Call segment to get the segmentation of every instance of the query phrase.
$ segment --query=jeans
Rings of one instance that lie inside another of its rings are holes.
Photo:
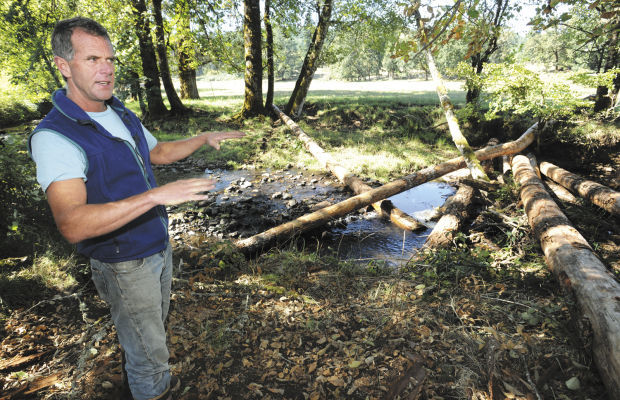
[[[165,322],[169,308],[172,276],[172,253],[170,245],[163,251],[142,259],[116,263],[105,263],[91,258],[92,277],[100,297],[110,306],[111,316],[116,328],[119,341],[125,352],[127,361],[125,365],[130,388],[135,400],[145,400],[154,398],[162,394],[169,387],[170,375],[168,362],[169,354],[166,344]]]

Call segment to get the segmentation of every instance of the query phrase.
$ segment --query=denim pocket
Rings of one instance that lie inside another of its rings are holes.
[[[108,288],[106,282],[103,272],[98,268],[91,265],[91,277],[94,283],[100,298],[105,302],[109,304],[108,298],[109,298]]]
[[[143,268],[145,261],[144,257],[136,260],[132,260],[115,263],[111,263],[107,264],[116,274],[126,274],[135,272]]]

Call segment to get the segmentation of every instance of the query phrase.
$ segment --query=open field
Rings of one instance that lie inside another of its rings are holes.
[[[355,97],[389,98],[393,100],[415,104],[437,104],[438,100],[433,81],[420,79],[380,80],[354,82],[326,79],[320,76],[313,80],[308,95],[308,100],[319,99],[334,99],[342,97],[348,98]],[[223,98],[242,97],[244,92],[244,79],[213,80],[203,77],[198,82],[200,97],[215,98]],[[277,103],[287,100],[295,85],[295,81],[275,81],[274,92]],[[462,81],[447,81],[446,85],[452,100],[457,105],[465,102],[465,94]],[[267,82],[263,81],[263,90],[266,91]]]

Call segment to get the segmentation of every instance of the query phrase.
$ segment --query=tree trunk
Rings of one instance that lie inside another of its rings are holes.
[[[165,36],[161,6],[162,0],[153,0],[154,17],[156,24],[156,36],[157,44],[156,46],[159,58],[159,68],[160,74],[167,97],[171,107],[171,113],[174,115],[180,115],[188,111],[182,103],[174,87],[171,76],[168,61],[167,48]]]
[[[182,99],[200,99],[199,91],[197,86],[196,69],[191,67],[192,57],[184,47],[179,47],[179,68],[180,90],[180,95]]]
[[[165,116],[168,112],[165,106],[162,98],[156,57],[151,37],[150,26],[147,16],[147,10],[145,0],[133,0],[133,11],[135,19],[136,31],[140,47],[140,53],[142,64],[143,73],[146,79],[145,84],[145,88],[148,110],[148,116],[142,116],[147,118],[157,119]]]
[[[311,82],[318,67],[318,63],[322,48],[326,38],[330,22],[333,5],[333,0],[325,0],[323,5],[319,14],[319,19],[311,42],[305,57],[300,73],[288,103],[284,111],[286,114],[297,118],[301,115],[305,101]]]
[[[297,134],[299,138],[304,144],[305,148],[320,162],[323,167],[329,169],[331,173],[339,179],[339,181],[348,186],[356,194],[363,193],[373,189],[357,177],[341,166],[334,160],[311,138],[291,119],[279,110],[277,106],[273,105],[274,112]],[[425,228],[425,226],[401,210],[395,207],[391,201],[387,200],[383,200],[372,204],[372,206],[379,215],[384,218],[388,218],[400,228],[412,231]]]
[[[264,109],[262,99],[262,85],[263,71],[262,67],[261,30],[260,0],[244,0],[244,37],[245,59],[245,89],[244,104],[241,113],[241,117],[252,117],[264,113]]]
[[[181,35],[177,42],[178,63],[180,86],[180,95],[181,99],[200,99],[196,79],[196,68],[194,67],[195,53],[192,40],[188,40],[187,36],[190,35],[191,29],[190,24],[189,5],[189,1],[183,1],[178,4],[178,10]]]
[[[458,121],[454,113],[454,109],[441,76],[436,66],[431,50],[428,47],[425,51],[428,66],[436,86],[436,90],[445,113],[452,139],[460,153],[464,156],[468,167],[474,179],[490,180],[489,179],[475,156],[473,150],[469,145],[466,138],[462,133],[459,126]],[[426,37],[425,29],[422,22],[419,10],[415,10],[415,18],[419,31]],[[422,40],[422,45],[426,45],[425,40]]]
[[[579,176],[547,162],[540,162],[540,170],[543,174],[564,187],[574,192],[610,213],[616,215],[620,215],[620,193],[608,187],[592,181],[587,180]]]
[[[611,398],[620,399],[620,285],[610,273],[592,250],[588,243],[574,227],[549,196],[541,182],[535,174],[529,160],[523,156],[515,156],[512,164],[515,178],[521,187],[521,195],[530,225],[535,234],[540,240],[547,264],[561,284],[575,294],[582,314],[591,324],[594,338],[593,351],[598,370]]]
[[[617,28],[611,35],[605,46],[607,50],[607,57],[604,68],[604,73],[619,66],[618,41],[620,33]],[[596,92],[594,110],[596,112],[602,111],[608,108],[612,105],[612,101],[609,90],[606,86],[599,86]],[[620,74],[617,74],[614,80],[614,91],[618,91],[620,88]]]
[[[444,248],[449,247],[452,243],[455,235],[460,229],[463,223],[470,216],[472,202],[474,197],[474,189],[467,185],[461,185],[456,193],[447,200],[442,208],[444,211],[442,216],[435,226],[422,247],[423,249],[438,248]]]
[[[357,195],[341,202],[327,207],[248,238],[237,241],[236,246],[245,253],[252,254],[269,247],[282,238],[290,239],[292,236],[325,224],[331,220],[347,214],[351,212],[429,181],[466,166],[464,158],[460,157],[435,165],[428,167],[382,186]],[[533,142],[536,125],[535,123],[517,140],[507,143],[481,149],[475,152],[480,161],[518,152],[529,146]]]
[[[264,22],[265,26],[266,34],[267,66],[268,84],[267,93],[265,103],[265,110],[269,111],[272,109],[274,93],[274,82],[275,78],[274,61],[274,55],[273,34],[270,16],[271,0],[265,0]]]

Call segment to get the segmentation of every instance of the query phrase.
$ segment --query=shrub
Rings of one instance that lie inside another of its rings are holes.
[[[35,168],[26,151],[25,136],[8,135],[0,140],[0,254],[7,257],[29,254],[45,242],[52,236],[57,236],[54,224],[42,191],[35,178]]]

